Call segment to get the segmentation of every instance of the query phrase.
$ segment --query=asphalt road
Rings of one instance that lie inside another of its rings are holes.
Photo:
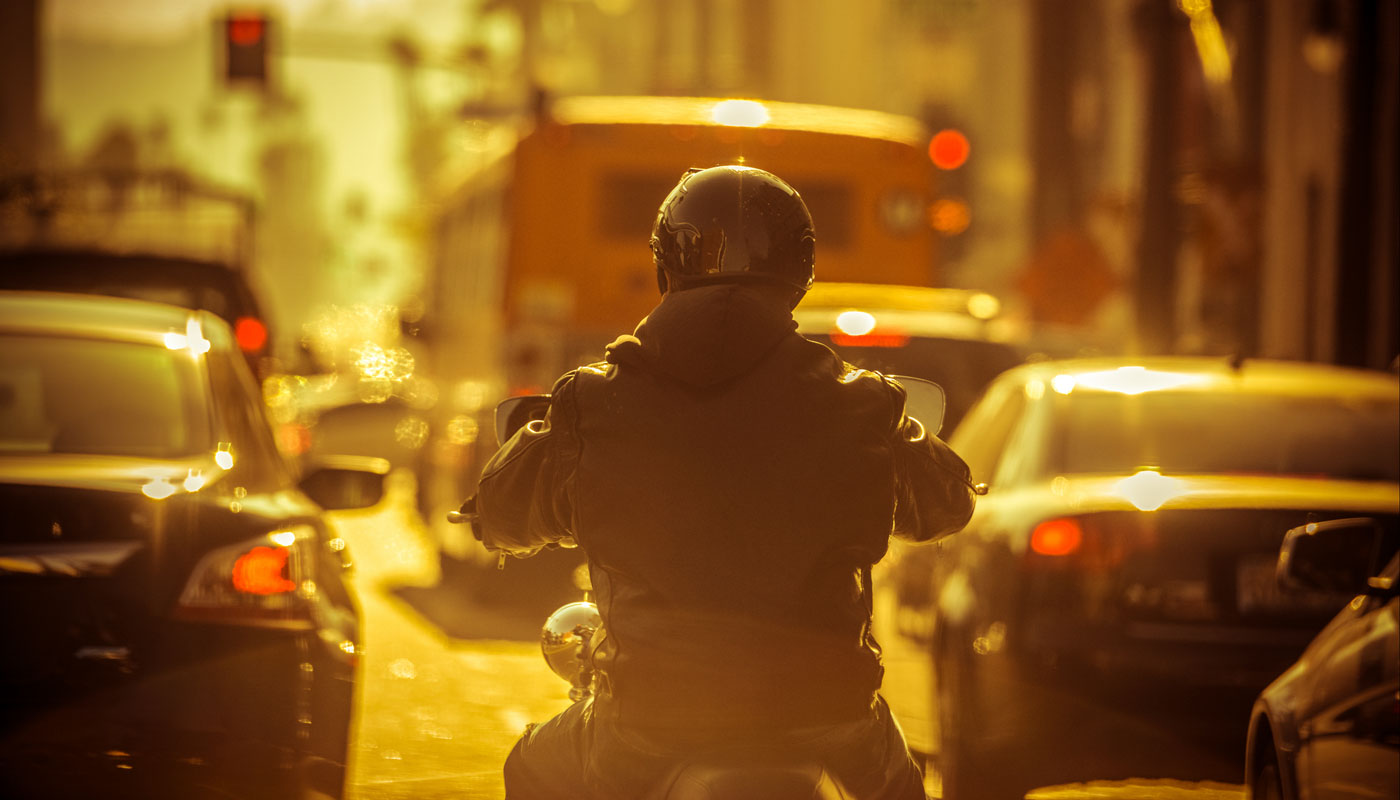
[[[342,527],[356,565],[355,582],[361,607],[363,647],[355,739],[350,768],[350,800],[465,798],[503,798],[500,767],[508,751],[528,723],[545,720],[568,704],[567,686],[548,670],[532,637],[542,621],[512,620],[458,600],[449,588],[440,586],[437,552],[420,523],[409,514],[389,514],[352,519]],[[448,636],[443,625],[461,637]]]
[[[352,756],[350,800],[465,798],[499,800],[504,796],[499,767],[527,723],[543,721],[567,706],[567,685],[548,671],[534,638],[543,619],[510,614],[475,603],[461,586],[447,586],[440,580],[438,555],[420,521],[403,509],[385,514],[349,515],[342,526],[356,563],[355,580],[362,608],[364,649],[355,742]],[[1242,800],[1243,792],[1239,785],[1169,780],[1137,780],[1083,783],[1039,789],[1027,795],[1035,800]],[[886,633],[887,694],[910,698],[926,697],[929,689],[918,651]],[[929,721],[915,710],[923,701],[905,701],[910,738],[929,736]],[[932,797],[940,796],[937,773],[931,771],[927,785]]]

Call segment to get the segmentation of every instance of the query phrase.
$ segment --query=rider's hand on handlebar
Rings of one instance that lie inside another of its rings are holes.
[[[457,524],[470,523],[474,537],[479,541],[483,540],[480,527],[476,496],[468,497],[457,511],[448,512],[447,517],[449,523]]]

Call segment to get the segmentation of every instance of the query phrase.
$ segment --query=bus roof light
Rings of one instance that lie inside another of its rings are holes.
[[[727,126],[746,127],[758,127],[767,123],[770,118],[767,108],[759,102],[747,100],[724,100],[715,104],[712,113],[712,118],[716,123]]]

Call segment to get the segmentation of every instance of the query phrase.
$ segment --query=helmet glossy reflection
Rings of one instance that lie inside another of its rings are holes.
[[[654,227],[651,244],[662,293],[705,283],[756,279],[790,286],[800,293],[809,289],[814,279],[815,237],[810,213],[796,190],[777,176],[760,169],[733,165],[689,170],[661,204]]]

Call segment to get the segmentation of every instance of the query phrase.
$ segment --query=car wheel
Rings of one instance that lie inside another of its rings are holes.
[[[1284,800],[1282,781],[1276,756],[1270,746],[1267,755],[1263,756],[1260,766],[1251,777],[1250,784],[1250,797],[1254,800]]]
[[[942,780],[942,797],[946,800],[1019,800],[1025,796],[1009,780],[1006,768],[994,769],[994,763],[980,741],[978,725],[984,724],[976,708],[974,685],[976,678],[967,656],[941,647],[936,662],[936,686],[939,751],[935,760]]]

